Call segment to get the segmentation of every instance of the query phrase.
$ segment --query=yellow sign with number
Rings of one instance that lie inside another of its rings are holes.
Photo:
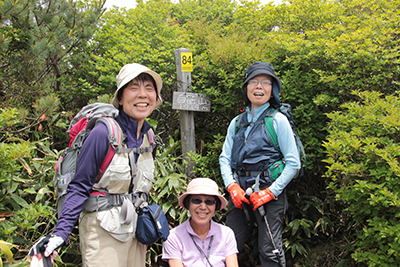
[[[192,54],[191,52],[182,52],[181,55],[181,71],[184,72],[191,72],[193,71],[193,67]]]

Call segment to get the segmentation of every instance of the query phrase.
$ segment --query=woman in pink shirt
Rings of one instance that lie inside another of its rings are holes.
[[[163,250],[162,259],[168,262],[170,267],[178,267],[186,266],[195,267],[199,266],[216,267],[222,266],[233,267],[238,267],[237,255],[238,251],[234,234],[232,230],[226,226],[217,223],[212,220],[215,211],[223,209],[226,205],[226,200],[219,194],[217,184],[212,180],[208,178],[195,178],[188,184],[187,191],[179,199],[179,205],[190,211],[190,216],[186,222],[171,230],[170,234],[167,240],[163,245]]]

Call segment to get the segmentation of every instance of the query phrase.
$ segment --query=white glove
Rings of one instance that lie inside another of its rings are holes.
[[[49,239],[49,240],[46,246],[45,252],[45,256],[47,257],[52,254],[54,250],[60,247],[64,244],[64,242],[63,238],[55,235],[52,235]]]
[[[52,262],[57,255],[57,251],[55,250],[64,244],[64,240],[60,237],[55,235],[48,235],[41,238],[38,242],[33,245],[28,254],[31,258],[31,262],[30,267],[41,267],[45,266],[48,267],[52,266]],[[48,257],[51,255],[49,259]],[[41,257],[44,256],[45,258]]]

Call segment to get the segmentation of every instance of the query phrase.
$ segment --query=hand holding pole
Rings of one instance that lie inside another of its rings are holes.
[[[245,197],[245,191],[240,187],[238,183],[235,182],[235,183],[230,184],[227,189],[230,194],[232,201],[237,208],[243,209],[243,203],[250,204],[249,200]]]

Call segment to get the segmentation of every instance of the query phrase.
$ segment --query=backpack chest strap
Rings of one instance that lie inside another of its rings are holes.
[[[118,154],[123,153],[130,154],[128,153],[140,154],[147,153],[151,153],[156,146],[155,142],[154,144],[149,146],[143,147],[133,148],[117,147],[113,147],[114,152]]]

